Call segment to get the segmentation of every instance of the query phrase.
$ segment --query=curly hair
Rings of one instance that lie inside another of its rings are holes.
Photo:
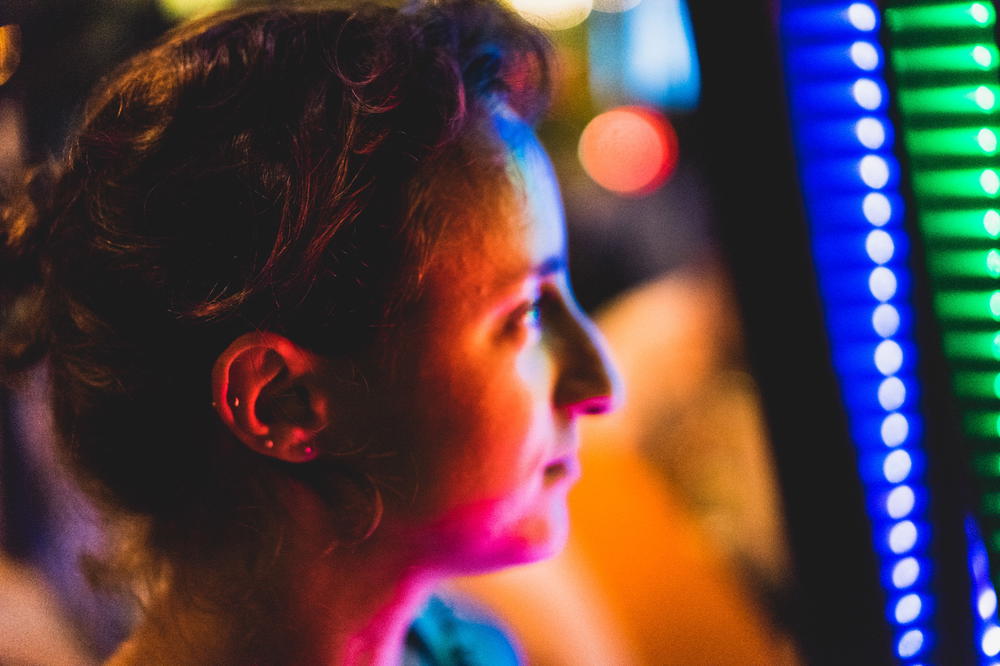
[[[436,192],[449,174],[451,187],[470,188],[504,167],[483,123],[502,104],[530,121],[545,107],[548,95],[548,46],[539,32],[488,0],[439,0],[399,9],[370,4],[350,9],[305,7],[252,9],[215,15],[180,27],[151,49],[127,62],[97,88],[62,158],[36,170],[6,197],[0,230],[0,371],[8,376],[44,358],[51,378],[54,416],[68,460],[103,504],[148,520],[146,549],[167,562],[210,557],[215,543],[249,543],[247,568],[270,546],[260,497],[272,491],[265,479],[284,472],[261,457],[220,444],[229,437],[209,404],[210,368],[229,341],[250,330],[273,330],[324,356],[348,357],[387,343],[448,214]]]

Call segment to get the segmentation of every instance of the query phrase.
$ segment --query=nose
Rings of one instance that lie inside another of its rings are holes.
[[[608,355],[605,344],[595,325],[581,311],[568,313],[567,324],[559,349],[559,374],[555,385],[554,402],[557,407],[566,410],[575,415],[607,413],[617,407],[622,393],[620,379]]]

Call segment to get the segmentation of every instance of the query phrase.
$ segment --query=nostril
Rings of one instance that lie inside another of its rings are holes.
[[[578,413],[589,415],[599,415],[611,411],[613,400],[608,396],[596,396],[582,401],[575,406]]]

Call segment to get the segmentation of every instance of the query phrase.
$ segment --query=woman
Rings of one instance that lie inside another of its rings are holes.
[[[562,211],[549,164],[528,123],[544,106],[548,68],[545,42],[533,29],[486,0],[449,0],[393,9],[260,9],[215,16],[187,25],[123,67],[95,93],[61,163],[37,174],[5,210],[3,361],[9,372],[45,357],[64,449],[88,489],[129,528],[107,571],[125,572],[145,603],[145,619],[111,664],[393,664],[431,656],[458,622],[440,607],[410,627],[441,578],[534,560],[554,553],[566,538],[565,495],[576,475],[576,420],[613,405],[613,383],[599,343],[568,289]]]

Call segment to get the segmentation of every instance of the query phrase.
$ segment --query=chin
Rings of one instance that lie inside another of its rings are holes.
[[[501,538],[493,543],[482,555],[475,568],[480,573],[523,564],[527,564],[550,558],[560,553],[566,545],[569,532],[568,511],[564,500],[558,502],[545,513],[526,517],[517,523],[511,530],[501,533]]]

